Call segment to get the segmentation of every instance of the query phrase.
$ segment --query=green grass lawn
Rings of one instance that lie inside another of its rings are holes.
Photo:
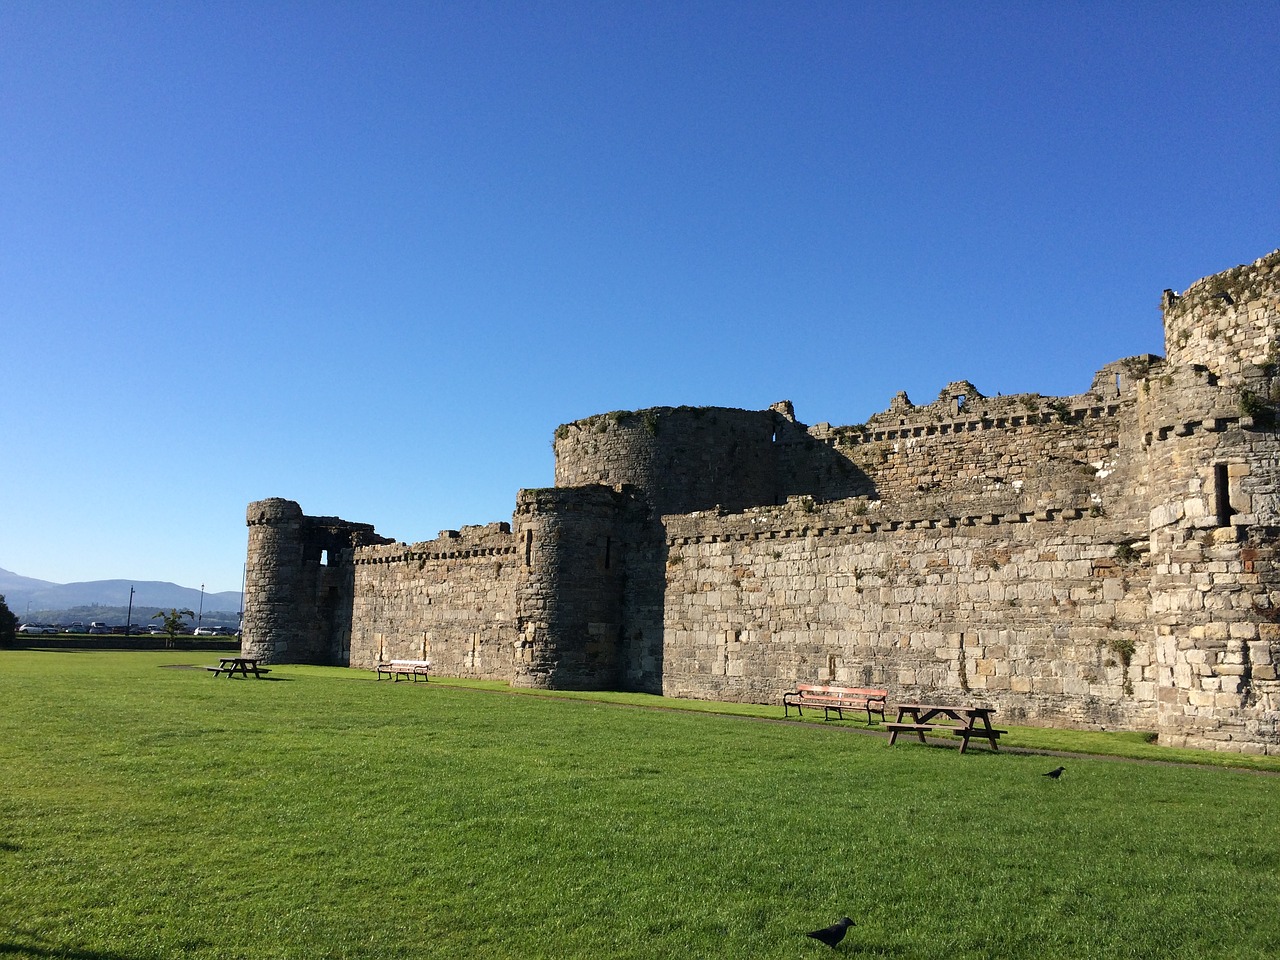
[[[228,680],[176,665],[214,662],[209,654],[1,651],[0,676],[0,956],[125,960],[148,958],[665,957],[805,958],[827,956],[828,949],[802,935],[847,913],[859,922],[836,953],[854,958],[1265,957],[1280,955],[1280,778],[1260,773],[1081,756],[1065,758],[888,743],[821,723],[762,723],[730,713],[637,709],[586,699],[504,695],[468,684],[375,683],[368,672],[306,667],[277,667],[268,680]],[[1068,771],[1058,783],[1039,775],[1061,761]]]

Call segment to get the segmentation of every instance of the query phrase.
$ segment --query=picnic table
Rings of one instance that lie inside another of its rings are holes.
[[[251,673],[256,679],[270,672],[269,668],[259,667],[257,658],[237,657],[221,657],[218,666],[209,666],[205,668],[216,676],[224,674],[229,678],[238,675],[247,678]]]
[[[918,735],[920,742],[925,742],[925,732],[943,732],[952,733],[962,738],[961,753],[966,752],[971,738],[988,741],[993,750],[998,751],[998,738],[1009,731],[994,729],[990,718],[997,708],[977,705],[952,705],[909,703],[899,703],[896,721],[885,725],[885,729],[890,730],[890,744],[895,743],[899,732],[912,732]]]

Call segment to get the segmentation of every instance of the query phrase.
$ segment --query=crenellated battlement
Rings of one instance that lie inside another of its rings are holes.
[[[499,522],[485,525],[465,526],[460,530],[442,530],[436,539],[409,544],[401,543],[388,543],[366,547],[356,552],[353,561],[356,566],[404,563],[421,563],[445,560],[474,560],[514,554],[516,549],[510,523]]]

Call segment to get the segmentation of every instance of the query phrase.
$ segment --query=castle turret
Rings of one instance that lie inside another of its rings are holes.
[[[630,484],[658,515],[682,513],[722,506],[727,509],[774,503],[779,493],[775,445],[780,431],[791,423],[774,411],[751,411],[723,408],[660,407],[636,412],[614,412],[563,425],[557,430],[554,443],[556,456],[555,479],[557,487],[599,484],[617,487]]]
[[[358,545],[387,542],[375,534],[373,526],[328,518],[305,517],[298,503],[278,497],[251,503],[246,511],[249,530],[244,615],[242,626],[242,653],[269,662],[346,664],[349,654],[352,596],[352,549]]]
[[[1280,538],[1280,438],[1275,427],[1276,363],[1280,356],[1280,255],[1279,251],[1250,264],[1198,281],[1180,295],[1166,290],[1162,303],[1168,357],[1161,370],[1153,372],[1142,392],[1138,426],[1146,451],[1150,497],[1151,607],[1161,678],[1158,709],[1162,741],[1206,747],[1227,741],[1276,740],[1280,730],[1280,623]]]
[[[524,490],[518,495],[515,524],[520,574],[517,587],[518,639],[513,682],[517,685],[555,689],[617,689],[620,679],[624,572],[630,540],[628,517],[636,508],[628,495],[603,486]]]

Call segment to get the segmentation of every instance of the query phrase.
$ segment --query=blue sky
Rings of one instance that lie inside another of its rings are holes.
[[[929,403],[950,380],[969,379],[983,392],[1081,393],[1103,363],[1162,348],[1159,295],[1280,247],[1280,33],[1273,3],[128,3],[7,2],[0,6],[0,322],[6,373],[0,408],[0,568],[56,582],[123,577],[238,590],[245,554],[244,506],[268,495],[298,500],[306,512],[372,523],[385,535],[412,542],[460,525],[510,519],[517,489],[552,484],[551,438],[557,424],[609,410],[684,404],[759,408],[790,398],[803,422],[860,423],[901,391]]]

